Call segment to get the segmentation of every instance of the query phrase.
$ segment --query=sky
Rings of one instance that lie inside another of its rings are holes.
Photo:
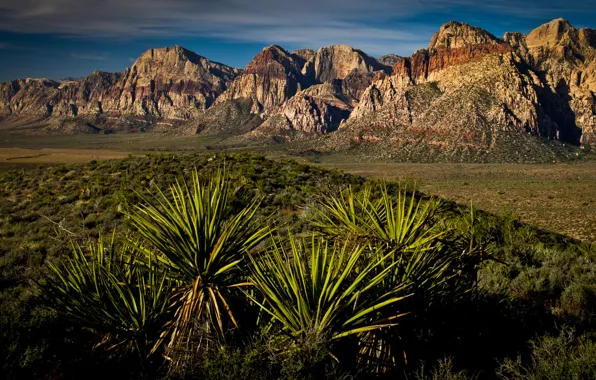
[[[303,0],[296,1],[276,0],[0,0],[0,81],[29,77],[43,77],[55,79],[86,76],[94,70],[121,71],[130,66],[141,53],[151,48],[180,45],[214,61],[242,68],[266,45],[277,44],[290,51],[299,48],[316,48],[338,44],[347,44],[376,57],[391,53],[407,57],[418,49],[426,47],[433,33],[451,19],[481,27],[501,38],[506,31],[529,32],[536,27],[558,17],[566,18],[576,27],[596,27],[596,0],[555,1],[551,0]]]

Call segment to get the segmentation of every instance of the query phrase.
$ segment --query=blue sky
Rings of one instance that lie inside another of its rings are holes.
[[[242,68],[266,45],[276,43],[289,50],[300,48],[316,48],[343,43],[359,48],[373,56],[391,53],[408,56],[416,50],[427,46],[431,36],[442,24],[452,20],[463,21],[483,28],[500,37],[507,31],[529,32],[534,28],[557,17],[564,17],[577,27],[596,27],[596,0],[559,1],[547,0],[484,0],[304,0],[298,1],[262,0],[0,0],[0,81],[26,77],[43,77],[56,78],[84,76],[96,69],[106,71],[120,71],[129,66],[144,51],[150,48],[180,45],[215,61]]]

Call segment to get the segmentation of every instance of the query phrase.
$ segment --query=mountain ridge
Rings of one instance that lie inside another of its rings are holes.
[[[438,157],[491,157],[491,151],[509,151],[510,141],[524,141],[533,148],[521,155],[551,155],[540,147],[542,139],[588,148],[596,142],[596,30],[588,28],[576,29],[565,19],[556,19],[538,27],[526,35],[510,31],[500,39],[482,28],[455,21],[443,25],[432,37],[428,46],[407,57],[388,55],[376,59],[359,50],[346,45],[334,45],[317,49],[301,49],[290,52],[277,45],[267,46],[242,70],[215,62],[177,45],[167,48],[147,50],[123,73],[95,72],[80,80],[60,82],[46,79],[16,80],[0,84],[0,120],[39,119],[49,125],[44,131],[71,133],[134,131],[150,129],[173,133],[227,133],[245,139],[281,142],[304,141],[313,148],[328,151],[351,149],[374,156],[381,146],[385,146],[383,155],[401,157],[397,152],[405,146]],[[521,156],[513,150],[511,161],[519,161]],[[170,127],[154,127],[159,123]]]

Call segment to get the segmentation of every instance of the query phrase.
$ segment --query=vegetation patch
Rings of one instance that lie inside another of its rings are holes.
[[[596,308],[596,248],[561,235],[547,233],[505,217],[499,217],[433,199],[396,184],[373,181],[288,160],[274,161],[250,154],[216,155],[153,155],[77,165],[0,173],[0,349],[5,359],[2,370],[5,378],[288,378],[476,378],[561,378],[560,367],[581,377],[595,372],[594,362],[580,359],[593,351],[594,312]]]

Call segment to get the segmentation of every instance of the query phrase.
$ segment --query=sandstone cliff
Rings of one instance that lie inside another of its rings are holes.
[[[596,92],[596,31],[592,29],[584,29],[578,30],[572,26],[564,19],[556,19],[535,29],[526,37],[519,42],[518,51],[524,62],[541,76],[544,87],[543,103],[551,117],[563,133],[559,135],[560,139],[587,145],[596,145],[596,106],[594,93]]]
[[[386,66],[380,63],[375,59],[367,55],[363,52],[346,45],[335,45],[317,50],[311,58],[306,63],[302,71],[303,74],[312,78],[321,83],[329,82],[334,79],[343,79],[355,70],[365,73],[372,73],[377,71],[388,70]]]
[[[250,137],[257,137],[276,138],[280,141],[289,141],[296,138],[330,133],[336,130],[342,121],[348,118],[355,99],[344,94],[341,87],[341,81],[315,85],[298,93],[290,99],[272,111],[268,119],[259,127],[250,133]]]
[[[122,76],[118,73],[106,73],[97,71],[80,80],[65,83],[44,79],[32,79],[16,80],[0,84],[0,116],[7,117],[14,117],[23,116],[31,118],[66,117],[74,117],[78,115],[95,115],[103,112],[101,100],[105,93],[115,85]]]
[[[271,45],[265,48],[253,59],[236,79],[230,84],[229,89],[222,94],[216,101],[220,103],[238,99],[249,99],[253,100],[252,112],[257,113],[268,110],[286,101],[299,91],[312,84],[312,79],[302,75],[301,70],[305,60],[298,55],[294,55],[275,45]]]
[[[336,129],[342,121],[346,119],[361,95],[379,72],[391,70],[359,50],[343,45],[337,45],[316,50],[304,49],[289,53],[277,46],[270,46],[266,48],[253,59],[242,73],[217,100],[218,107],[223,109],[231,100],[248,99],[252,101],[251,111],[267,121],[252,133],[250,137],[266,137],[269,132],[278,135],[301,137],[331,132]]]
[[[149,115],[154,117],[173,120],[178,119],[184,120],[194,117],[210,106],[236,76],[239,70],[209,60],[179,46],[175,46],[171,48],[159,49],[150,49],[138,58],[131,68],[125,70],[120,81],[108,91],[106,98],[103,102],[105,111],[142,116]]]

